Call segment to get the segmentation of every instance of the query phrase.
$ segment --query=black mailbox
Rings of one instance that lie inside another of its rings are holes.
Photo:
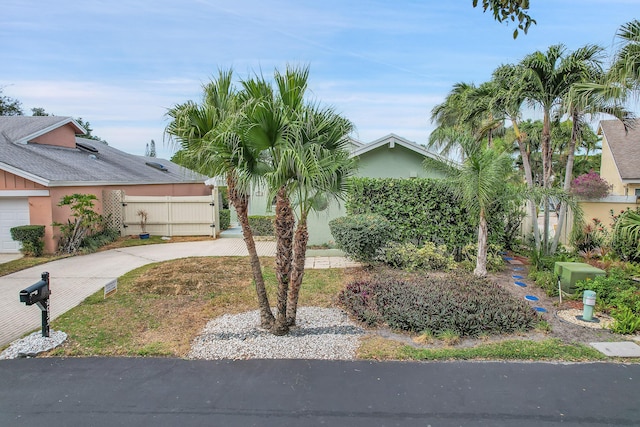
[[[20,301],[28,305],[32,305],[44,300],[48,299],[50,294],[49,281],[49,274],[45,272],[46,273],[42,273],[42,279],[38,282],[21,291],[19,295]]]

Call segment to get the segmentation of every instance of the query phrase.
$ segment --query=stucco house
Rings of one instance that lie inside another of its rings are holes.
[[[364,143],[355,139],[350,139],[352,157],[357,158],[358,169],[355,176],[359,177],[380,178],[439,178],[444,177],[440,171],[428,170],[423,166],[423,161],[428,157],[441,161],[441,157],[418,144],[394,134],[390,134],[369,143]],[[333,238],[328,225],[329,221],[335,218],[346,215],[345,205],[333,203],[324,211],[315,213],[311,212],[308,219],[309,239],[309,244],[316,245],[332,242]],[[255,188],[250,198],[249,215],[262,215],[273,214],[272,204],[263,188]]]
[[[57,206],[63,196],[76,193],[93,194],[97,196],[96,211],[101,214],[103,210],[102,199],[104,193],[111,190],[125,190],[127,195],[144,196],[200,196],[211,195],[211,189],[204,184],[205,177],[186,170],[170,161],[129,154],[97,141],[79,138],[75,134],[84,134],[85,130],[72,118],[51,116],[39,117],[13,116],[0,118],[0,252],[19,252],[19,244],[11,239],[9,231],[14,226],[31,224],[45,226],[45,252],[54,252],[57,244],[52,222],[65,223],[70,213],[68,209]]]
[[[627,130],[620,120],[604,120],[599,123],[598,133],[602,138],[602,148],[600,176],[613,186],[609,196],[598,200],[581,201],[580,205],[583,210],[585,221],[589,222],[594,218],[600,219],[603,223],[608,225],[612,224],[611,211],[618,214],[628,208],[635,209],[640,206],[640,119],[636,119]]]

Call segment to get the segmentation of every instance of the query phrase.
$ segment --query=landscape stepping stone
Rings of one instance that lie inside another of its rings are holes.
[[[508,261],[509,264],[514,265],[522,265],[524,264],[520,261],[515,259],[512,259]]]
[[[515,281],[514,284],[520,287],[527,287],[526,283],[519,281]]]
[[[538,301],[539,299],[538,297],[531,295],[526,295],[524,298],[528,301]]]
[[[523,271],[523,267],[513,267],[512,270],[515,271]]]
[[[533,307],[535,311],[536,310],[538,312],[544,313],[548,311],[545,308],[536,306],[537,307]]]
[[[640,346],[633,342],[626,341],[624,342],[598,342],[590,343],[590,345],[599,351],[607,356],[614,357],[640,357]]]
[[[502,258],[506,261],[510,261],[514,259],[511,257],[504,257]]]
[[[517,279],[524,279],[524,277],[520,275],[512,275],[512,278]]]

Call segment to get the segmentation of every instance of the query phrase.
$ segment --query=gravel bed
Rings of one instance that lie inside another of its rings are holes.
[[[0,354],[0,360],[30,357],[34,357],[38,354],[52,349],[62,344],[67,339],[67,334],[63,332],[50,330],[49,337],[42,337],[42,332],[38,331],[31,334],[26,337],[13,342],[11,345]]]
[[[593,318],[598,321],[588,322],[577,318],[583,315],[583,310],[573,309],[566,309],[564,310],[559,310],[556,314],[559,319],[563,321],[587,328],[596,329],[609,329],[614,320],[611,317],[602,313],[594,313]]]
[[[188,358],[210,360],[223,359],[323,359],[344,360],[353,359],[361,336],[366,332],[350,320],[344,311],[334,308],[300,307],[297,313],[296,326],[292,328],[287,336],[275,336],[260,327],[260,318],[258,310],[235,315],[224,315],[209,322],[199,336],[194,339]]]

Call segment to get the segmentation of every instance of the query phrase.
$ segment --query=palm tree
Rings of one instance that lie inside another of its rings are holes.
[[[293,263],[287,305],[287,322],[289,326],[295,325],[299,292],[302,284],[308,239],[307,220],[310,211],[323,211],[331,200],[343,200],[347,190],[348,179],[355,169],[355,161],[350,157],[348,136],[353,129],[351,122],[336,113],[330,108],[322,108],[316,105],[306,107],[299,120],[296,136],[282,158],[288,170],[282,172],[291,177],[288,188],[293,200],[297,216],[297,224],[294,236]]]
[[[600,97],[590,92],[582,92],[573,87],[563,101],[562,109],[571,119],[572,124],[570,141],[567,148],[567,156],[563,186],[564,191],[569,192],[573,175],[573,170],[576,146],[582,139],[583,134],[588,132],[588,125],[585,121],[585,116],[602,113],[612,115],[620,120],[625,121],[631,114],[615,102],[608,102]],[[551,253],[555,253],[558,246],[563,225],[567,211],[567,203],[561,203],[556,233],[551,248]],[[585,75],[585,80],[580,83],[601,81],[602,77],[602,70],[598,68],[594,68],[591,75]]]
[[[565,45],[553,45],[544,52],[537,51],[525,57],[520,64],[524,72],[521,87],[524,91],[526,98],[533,104],[541,107],[543,114],[543,124],[541,148],[543,170],[542,183],[544,189],[549,189],[552,183],[553,169],[552,165],[553,147],[551,143],[551,115],[558,107],[574,84],[584,81],[584,77],[589,74],[594,67],[600,67],[599,56],[602,51],[600,47],[593,45],[587,45],[567,55]],[[549,250],[548,243],[549,221],[549,199],[545,196],[545,215],[542,246],[545,253]]]
[[[472,214],[477,216],[478,224],[478,246],[476,264],[474,274],[481,277],[486,276],[487,272],[486,266],[487,260],[488,234],[487,213],[490,206],[502,197],[506,197],[506,187],[509,177],[513,171],[511,158],[507,152],[501,151],[494,147],[487,147],[477,143],[469,133],[459,135],[457,139],[465,153],[465,159],[461,167],[451,162],[445,163],[435,162],[428,159],[424,162],[432,167],[436,167],[443,171],[449,178],[446,183],[457,198],[461,199],[464,205]]]
[[[525,99],[524,88],[518,84],[523,71],[519,65],[502,65],[493,72],[492,80],[495,87],[495,91],[492,101],[494,109],[511,122],[522,163],[525,180],[527,187],[532,191],[534,187],[534,183],[530,159],[530,154],[525,140],[527,135],[520,128],[521,107]],[[536,250],[540,250],[540,238],[537,219],[536,200],[532,196],[528,202],[529,214],[532,220],[533,233]]]
[[[205,95],[203,102],[199,104],[190,101],[173,107],[167,113],[171,120],[165,132],[181,146],[177,160],[183,165],[206,175],[213,176],[226,175],[229,200],[235,208],[242,228],[243,236],[248,252],[260,309],[262,327],[270,329],[274,322],[274,318],[270,308],[261,267],[248,217],[249,190],[251,183],[255,181],[254,171],[260,168],[260,151],[246,144],[238,130],[238,124],[241,108],[240,100],[232,85],[232,70],[220,72],[217,80],[211,82],[204,87]]]

